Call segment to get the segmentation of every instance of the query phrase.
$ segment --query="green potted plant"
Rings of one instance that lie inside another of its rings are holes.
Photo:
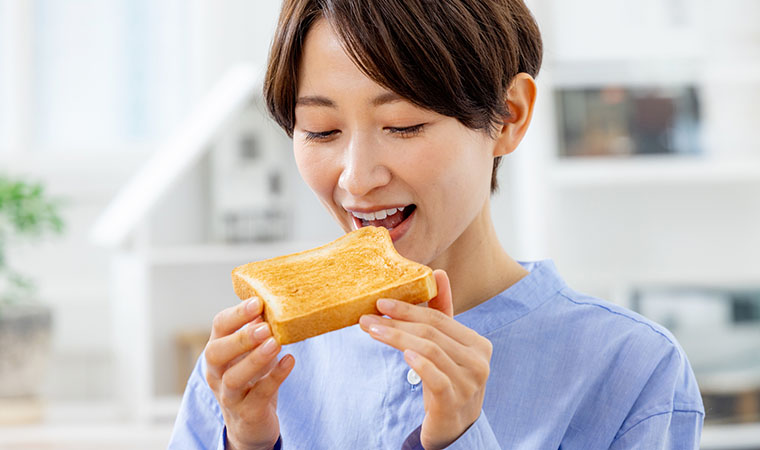
[[[39,239],[47,234],[61,234],[64,225],[59,213],[59,203],[48,198],[42,184],[30,182],[0,174],[0,423],[29,421],[39,416],[38,395],[47,367],[50,353],[51,309],[38,300],[34,281],[10,266],[7,255],[8,245],[35,238]]]

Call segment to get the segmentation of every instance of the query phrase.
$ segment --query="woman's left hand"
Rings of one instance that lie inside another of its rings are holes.
[[[364,315],[360,321],[361,328],[374,338],[404,352],[405,361],[422,378],[425,415],[421,431],[421,444],[426,449],[439,449],[448,446],[464,433],[479,417],[484,399],[486,383],[489,375],[492,345],[489,340],[453,319],[453,308],[450,284],[446,272],[437,269],[434,273],[438,289],[438,296],[428,302],[428,307],[414,305],[394,300],[380,299],[377,303],[378,310],[390,318],[373,315]]]

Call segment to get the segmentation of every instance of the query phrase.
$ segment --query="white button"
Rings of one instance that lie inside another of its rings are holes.
[[[421,381],[421,379],[419,375],[412,369],[410,369],[407,373],[407,381],[412,385],[418,385]]]

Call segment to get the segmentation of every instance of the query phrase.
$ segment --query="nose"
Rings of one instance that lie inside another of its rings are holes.
[[[355,197],[365,196],[375,189],[388,184],[391,180],[391,172],[384,162],[384,153],[382,149],[368,141],[358,137],[351,140],[344,154],[342,171],[338,183],[339,187]]]

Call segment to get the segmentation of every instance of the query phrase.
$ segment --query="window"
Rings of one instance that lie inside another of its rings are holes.
[[[156,2],[148,0],[0,0],[1,31],[0,36],[0,116],[0,151],[7,150],[54,153],[73,152],[106,152],[141,147],[164,136],[183,115],[191,102],[190,49],[190,2],[175,0]]]

